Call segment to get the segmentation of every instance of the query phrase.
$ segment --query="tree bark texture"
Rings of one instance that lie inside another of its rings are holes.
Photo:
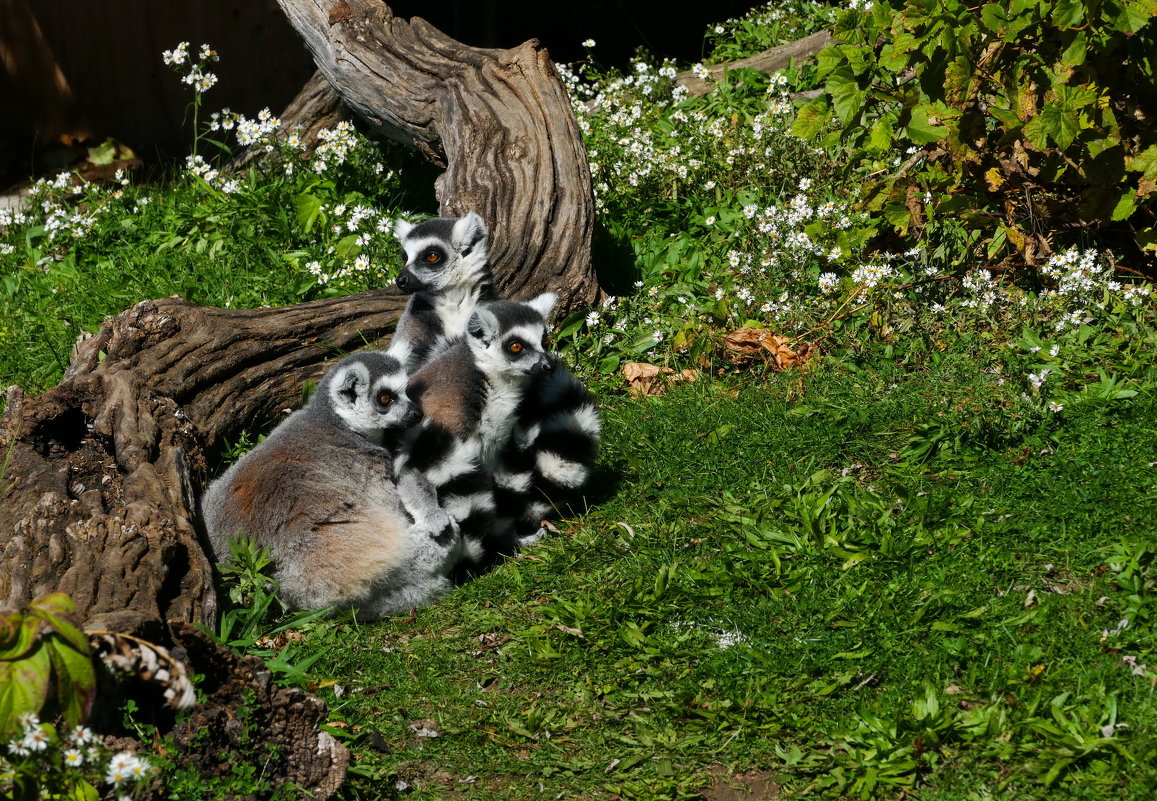
[[[3,468],[0,486],[0,606],[18,607],[47,591],[66,591],[77,604],[86,628],[130,633],[158,643],[176,643],[187,655],[189,672],[216,675],[227,691],[205,690],[211,697],[194,711],[194,719],[229,719],[232,700],[243,698],[239,683],[258,666],[197,640],[191,622],[215,623],[216,599],[196,501],[206,477],[206,456],[243,428],[269,424],[300,401],[304,381],[319,378],[331,356],[369,346],[385,346],[406,300],[398,291],[385,290],[278,309],[231,310],[200,307],[179,299],[146,301],[104,324],[98,334],[79,342],[69,372],[57,387],[36,398],[25,398],[17,387],[10,388],[0,431]],[[264,686],[258,694],[252,735],[279,744],[285,755],[275,780],[295,782],[325,798],[343,779],[348,753],[317,730],[326,713],[317,699]],[[178,742],[196,746],[196,728],[173,732]]]
[[[591,264],[593,197],[587,159],[570,101],[547,51],[534,39],[509,50],[470,48],[448,37],[420,18],[407,21],[394,16],[389,7],[375,0],[277,0],[304,39],[319,68],[347,105],[382,135],[413,145],[446,170],[436,186],[441,216],[458,217],[473,209],[482,215],[490,230],[490,251],[498,287],[503,294],[523,300],[548,289],[559,294],[562,311],[595,300],[598,290]]]

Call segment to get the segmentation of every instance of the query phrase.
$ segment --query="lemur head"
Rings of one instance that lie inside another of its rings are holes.
[[[471,211],[463,218],[436,218],[413,224],[400,219],[395,222],[394,231],[404,250],[406,264],[396,280],[397,286],[408,294],[420,291],[438,293],[457,286],[478,286],[488,275],[488,233],[485,223],[477,213]]]
[[[369,351],[349,356],[341,360],[323,377],[311,402],[311,406],[321,409],[336,418],[340,424],[377,444],[384,444],[418,422],[422,416],[419,407],[410,400],[406,392],[407,377],[399,362],[382,351]]]
[[[522,381],[548,372],[551,365],[545,349],[546,320],[556,300],[556,296],[548,291],[527,302],[495,301],[481,305],[474,310],[467,326],[469,346],[480,369],[488,376],[500,376],[508,380]]]

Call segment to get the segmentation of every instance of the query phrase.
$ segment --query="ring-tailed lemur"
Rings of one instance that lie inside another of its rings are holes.
[[[413,371],[436,357],[464,335],[471,313],[478,304],[499,299],[493,283],[488,257],[488,231],[482,219],[476,212],[470,212],[461,219],[436,218],[413,224],[399,218],[394,225],[394,231],[404,250],[406,263],[396,280],[397,287],[411,296],[396,329],[388,351],[399,359],[408,371]]]
[[[512,552],[515,544],[512,520],[501,517],[495,503],[495,486],[503,481],[504,465],[527,389],[550,371],[552,363],[543,346],[547,318],[556,298],[552,293],[545,293],[526,303],[496,301],[477,306],[466,325],[466,336],[411,377],[408,391],[423,410],[424,419],[406,446],[408,465],[421,471],[437,489],[442,504],[460,526],[466,549],[466,570]]]
[[[331,606],[356,609],[367,619],[398,613],[432,600],[451,586],[447,574],[460,557],[461,537],[428,481],[417,470],[393,468],[402,434],[420,421],[421,410],[407,395],[407,375],[397,360],[378,350],[345,357],[323,377],[311,402],[285,419],[269,436],[213,482],[204,495],[202,508],[210,542],[217,560],[229,560],[231,539],[248,535],[271,552],[282,599],[290,606],[309,609]]]
[[[516,412],[515,432],[496,478],[499,515],[516,522],[518,539],[529,541],[541,536],[541,521],[558,505],[582,487],[589,477],[595,459],[600,433],[600,422],[594,402],[584,385],[575,378],[557,355],[551,355],[551,369],[534,378]],[[473,306],[497,299],[487,255],[488,232],[480,216],[471,211],[463,219],[435,219],[414,225],[400,220],[394,230],[405,252],[407,264],[396,282],[403,291],[414,292],[395,334],[390,350],[408,358],[411,370],[419,367],[465,333],[465,323]]]

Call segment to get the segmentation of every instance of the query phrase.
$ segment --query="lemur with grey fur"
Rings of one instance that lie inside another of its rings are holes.
[[[518,406],[512,438],[508,442],[500,469],[495,473],[497,510],[500,517],[514,521],[519,539],[529,541],[541,536],[541,521],[561,502],[576,493],[588,479],[596,455],[600,431],[598,414],[590,394],[555,354],[550,356],[550,369],[535,376]],[[497,299],[487,255],[488,234],[484,222],[474,211],[459,219],[435,219],[414,225],[400,220],[394,230],[405,252],[407,264],[396,282],[403,291],[414,292],[390,349],[407,357],[412,370],[464,334],[470,307]]]
[[[407,374],[396,359],[377,350],[345,357],[324,376],[310,402],[280,423],[269,436],[208,486],[201,505],[212,550],[219,561],[231,558],[230,542],[245,535],[270,551],[282,599],[293,608],[351,607],[368,619],[399,613],[433,600],[450,587],[449,571],[459,561],[462,544],[456,525],[438,502],[435,490],[418,470],[393,467],[402,435],[420,421],[420,407],[407,395]]]
[[[504,474],[504,464],[518,421],[517,411],[525,401],[527,389],[551,369],[551,360],[543,348],[547,318],[556,298],[552,293],[545,293],[526,303],[495,301],[478,306],[467,321],[465,337],[410,377],[409,392],[422,409],[424,420],[406,444],[408,464],[423,473],[438,490],[440,502],[460,526],[466,553],[462,572],[484,566],[515,550],[513,523],[496,505],[495,488]]]
[[[488,232],[482,219],[476,212],[470,212],[461,219],[436,218],[413,224],[401,219],[394,223],[394,232],[404,249],[406,264],[395,282],[400,289],[411,296],[398,324],[389,349],[410,372],[429,362],[463,336],[472,311],[478,304],[500,299],[494,286],[488,256]]]

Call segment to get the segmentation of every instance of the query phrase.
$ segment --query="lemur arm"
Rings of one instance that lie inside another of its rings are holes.
[[[399,497],[406,512],[415,522],[415,526],[427,530],[432,539],[442,542],[458,535],[458,526],[442,507],[439,502],[436,490],[424,474],[416,470],[403,468],[399,473],[396,482]]]

